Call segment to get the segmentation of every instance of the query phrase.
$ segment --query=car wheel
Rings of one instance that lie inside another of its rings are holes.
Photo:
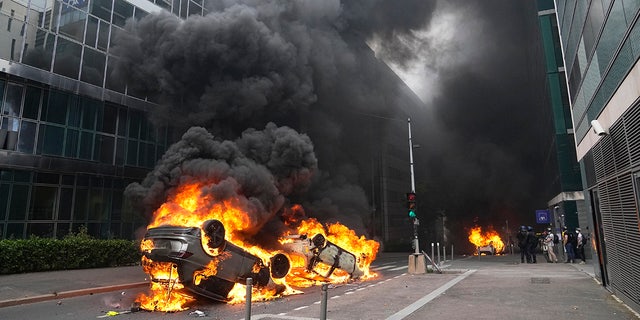
[[[203,228],[205,233],[208,238],[208,243],[207,243],[210,248],[218,248],[222,246],[225,242],[225,232],[224,225],[218,220],[207,220],[204,224]]]
[[[270,266],[271,272],[271,276],[276,279],[282,278],[286,276],[290,269],[290,262],[287,256],[281,253],[278,253],[271,258],[271,262]]]

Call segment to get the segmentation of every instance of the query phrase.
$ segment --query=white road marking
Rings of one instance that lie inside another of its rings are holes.
[[[402,267],[398,267],[390,269],[392,271],[398,271],[404,269],[408,269],[408,266],[400,266]]]
[[[292,310],[297,311],[308,308],[310,306],[303,306],[299,307]]]
[[[387,318],[387,320],[399,320],[403,319],[414,312],[418,309],[424,305],[437,297],[453,286],[467,277],[478,270],[472,269],[459,276],[448,282],[442,286],[408,306],[398,312]]]

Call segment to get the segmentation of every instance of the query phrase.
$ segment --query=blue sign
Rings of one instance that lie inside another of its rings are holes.
[[[549,211],[550,210],[536,210],[536,222],[539,224],[547,224],[550,222]]]

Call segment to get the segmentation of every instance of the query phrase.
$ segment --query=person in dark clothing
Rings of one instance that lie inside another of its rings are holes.
[[[518,246],[520,250],[521,256],[521,263],[524,263],[526,258],[527,263],[528,261],[529,263],[530,257],[528,253],[528,234],[526,226],[522,226],[521,225],[520,230],[517,234]]]
[[[575,253],[574,249],[575,249],[577,244],[577,240],[575,234],[569,231],[568,231],[566,227],[564,227],[563,242],[564,247],[567,254],[567,259],[564,263],[574,263],[575,259]]]
[[[529,263],[537,263],[536,253],[536,249],[539,241],[535,233],[535,232],[531,226],[528,226],[527,229],[528,230],[527,237],[527,247],[529,258]]]

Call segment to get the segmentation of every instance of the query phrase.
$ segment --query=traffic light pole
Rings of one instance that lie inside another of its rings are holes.
[[[414,170],[413,151],[413,147],[411,131],[411,120],[412,119],[408,118],[408,126],[409,148],[410,171],[411,175],[411,192],[415,194],[415,183]],[[418,235],[418,229],[419,221],[417,217],[413,217],[414,244],[415,254],[420,254]]]

